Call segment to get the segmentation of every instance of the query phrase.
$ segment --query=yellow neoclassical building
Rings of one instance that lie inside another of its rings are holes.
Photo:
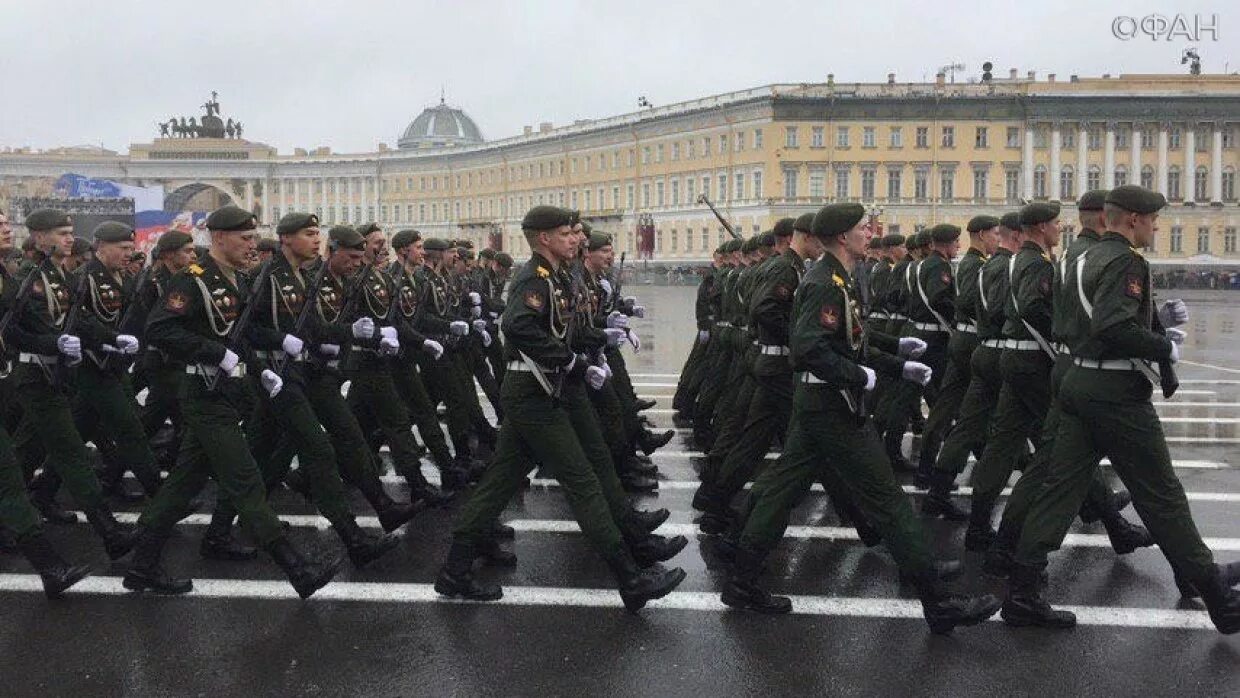
[[[698,197],[704,192],[745,235],[767,229],[776,221],[836,201],[858,201],[869,207],[888,232],[908,233],[935,222],[963,223],[977,214],[1013,210],[1023,198],[1064,201],[1066,225],[1076,223],[1072,202],[1085,190],[1134,182],[1164,192],[1173,204],[1164,214],[1154,260],[1188,264],[1240,264],[1236,184],[1240,75],[1042,76],[1012,73],[987,82],[951,83],[940,76],[932,83],[850,83],[776,84],[557,127],[546,122],[507,139],[487,140],[466,112],[443,103],[428,108],[400,135],[395,148],[341,155],[325,148],[288,154],[239,138],[159,138],[120,154],[77,149],[0,152],[1,198],[42,195],[47,181],[67,172],[166,189],[168,207],[208,207],[228,200],[258,209],[266,225],[290,210],[317,212],[326,224],[377,220],[392,231],[405,227],[525,252],[518,222],[527,208],[545,202],[572,207],[617,238],[617,248],[672,264],[705,260],[726,234]]]

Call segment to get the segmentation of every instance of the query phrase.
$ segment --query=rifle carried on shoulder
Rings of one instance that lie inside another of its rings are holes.
[[[259,294],[270,278],[272,261],[268,260],[262,264],[250,285],[245,296],[244,304],[238,317],[234,320],[224,341],[226,349],[234,352],[239,357],[243,357],[242,345],[244,341],[244,335],[253,318]],[[206,387],[209,392],[213,392],[218,388],[220,376],[225,372],[220,370],[206,377]]]
[[[325,258],[321,263],[309,286],[304,289],[303,302],[290,333],[293,336],[304,339],[304,331],[311,315],[311,311],[314,307],[313,301],[318,299],[329,264]],[[283,378],[285,370],[294,357],[286,357],[273,361],[275,372]]]
[[[76,330],[81,321],[82,309],[89,286],[89,274],[86,270],[82,269],[71,299],[70,307],[66,314],[62,327],[62,334],[75,336]],[[68,359],[64,354],[60,354],[56,364],[52,371],[51,380],[52,386],[58,389],[64,386],[67,380],[71,366]],[[30,273],[39,273],[37,268]]]
[[[146,266],[135,280],[132,294],[121,317],[116,326],[119,332],[124,332],[132,322],[138,303],[142,296],[142,291],[148,283],[153,266]],[[121,355],[109,353],[104,358],[100,369],[106,371],[112,367],[114,358]]]
[[[698,203],[704,203],[716,217],[728,233],[736,240],[743,240],[742,236],[734,230],[730,223],[726,220],[710,201],[706,193],[699,194]]]

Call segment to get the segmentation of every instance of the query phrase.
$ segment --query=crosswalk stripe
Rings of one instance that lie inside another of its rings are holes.
[[[1205,424],[1216,424],[1220,425],[1229,424],[1240,424],[1240,418],[1199,417],[1173,417],[1161,416],[1160,421],[1164,423]],[[643,414],[654,415],[669,415],[674,414],[676,410],[669,408],[653,408],[643,411]],[[1167,403],[1168,406],[1175,406],[1175,403]]]
[[[616,590],[595,588],[570,588],[506,585],[502,600],[487,602],[476,602],[448,599],[435,592],[431,583],[334,582],[321,589],[309,600],[301,602],[289,583],[279,580],[194,579],[194,591],[182,597],[168,597],[166,603],[182,603],[204,598],[291,601],[315,604],[333,601],[365,602],[391,604],[435,603],[463,605],[538,606],[619,609],[624,605]],[[1205,611],[1148,608],[1093,606],[1061,606],[1076,614],[1080,625],[1199,630],[1215,630]],[[805,615],[921,620],[921,602],[907,599],[792,595],[792,613]],[[718,592],[676,591],[646,605],[651,610],[677,610],[720,613],[730,610],[720,601]],[[67,593],[72,596],[93,595],[115,596],[131,594],[122,585],[120,576],[95,576],[81,581]],[[0,574],[0,592],[42,593],[40,577],[30,574]],[[997,614],[991,621],[999,622]]]
[[[1173,467],[1187,469],[1226,469],[1231,466],[1226,462],[1202,460],[1172,460]],[[688,451],[660,450],[651,457],[657,461],[661,458],[671,459],[705,458],[707,454],[700,451]],[[769,453],[764,457],[768,460],[776,460],[779,454]],[[1108,458],[1101,461],[1102,465],[1112,465]],[[974,458],[970,455],[968,462],[975,462]]]

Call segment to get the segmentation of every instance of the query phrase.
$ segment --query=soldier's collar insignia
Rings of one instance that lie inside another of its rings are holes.
[[[201,266],[196,263],[189,265],[188,270],[191,274],[196,275],[202,275],[205,270]]]
[[[536,272],[539,278],[545,279],[550,277],[551,272],[547,269],[541,265],[537,267]]]
[[[840,287],[844,287],[846,285],[844,279],[838,274],[833,274],[832,279],[833,283]]]

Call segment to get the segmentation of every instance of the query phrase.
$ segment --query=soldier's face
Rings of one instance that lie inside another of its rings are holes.
[[[1154,241],[1155,235],[1158,229],[1157,223],[1158,213],[1141,215],[1135,215],[1133,228],[1134,234],[1134,242],[1137,246],[1146,247],[1152,246]]]
[[[0,214],[0,253],[6,253],[12,249],[12,229],[9,223],[7,216]]]
[[[65,259],[71,256],[74,238],[72,226],[64,226],[51,230],[38,233],[37,247],[53,257]]]
[[[842,241],[846,252],[854,259],[859,259],[863,257],[867,248],[871,234],[870,230],[862,225],[858,224],[842,235]]]
[[[165,257],[166,263],[172,271],[179,271],[196,262],[196,252],[193,243],[190,242]]]
[[[317,226],[311,226],[297,231],[288,235],[281,236],[280,243],[296,261],[305,261],[311,259],[318,255],[321,242],[321,229]]]
[[[421,264],[425,256],[424,241],[419,239],[406,248],[406,258],[409,263],[416,265]]]
[[[566,262],[570,261],[575,257],[578,243],[578,235],[569,225],[564,225],[552,230],[539,233],[539,239],[546,248],[547,252],[553,257],[553,261]]]
[[[123,242],[116,242],[98,243],[95,256],[106,269],[113,272],[118,271],[125,267],[134,250],[134,244],[131,240]]]
[[[339,278],[346,278],[353,276],[362,266],[365,254],[362,250],[348,249],[340,249],[331,253],[329,260],[330,271]]]
[[[384,235],[381,231],[374,231],[367,235],[366,240],[366,253],[373,259],[378,259],[386,247],[386,239]]]
[[[259,256],[257,251],[258,235],[256,231],[214,231],[211,235],[214,254],[226,264],[238,269],[246,269],[252,264],[251,260],[258,260]]]
[[[999,240],[999,231],[997,226],[979,232],[975,234],[975,244],[979,250],[988,256],[993,255],[998,248]]]

